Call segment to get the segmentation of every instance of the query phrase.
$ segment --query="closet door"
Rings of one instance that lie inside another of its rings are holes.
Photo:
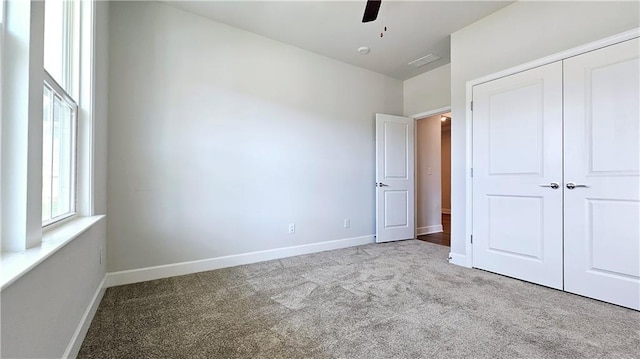
[[[473,266],[479,268],[555,288],[562,289],[562,159],[562,63],[558,62],[474,86],[473,94]]]
[[[639,40],[635,39],[568,59],[564,61],[564,144],[565,177],[564,190],[564,254],[565,290],[571,292],[640,310],[640,84]]]

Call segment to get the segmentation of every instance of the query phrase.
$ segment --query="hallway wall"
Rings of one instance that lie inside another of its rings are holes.
[[[417,235],[440,232],[442,231],[441,216],[441,133],[441,127],[440,114],[423,119],[417,121],[416,128],[416,188],[417,198],[416,202],[417,212]]]
[[[443,124],[441,132],[441,183],[442,205],[442,212],[450,214],[451,204],[451,129],[450,124],[445,125]]]

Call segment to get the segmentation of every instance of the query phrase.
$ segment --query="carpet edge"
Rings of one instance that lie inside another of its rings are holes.
[[[80,350],[82,344],[91,324],[106,290],[107,275],[105,275],[98,286],[78,325],[62,357],[65,358],[76,358]]]

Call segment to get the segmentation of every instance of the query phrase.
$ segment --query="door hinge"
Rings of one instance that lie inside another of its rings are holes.
[[[470,235],[471,244],[473,244],[473,235]]]
[[[473,168],[471,168],[470,171],[470,176],[473,177]]]
[[[473,101],[470,102],[470,108],[472,112],[473,110]]]

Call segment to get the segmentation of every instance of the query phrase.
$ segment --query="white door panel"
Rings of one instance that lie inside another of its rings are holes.
[[[500,254],[505,254],[539,262],[543,260],[543,233],[540,225],[544,220],[543,216],[544,202],[542,197],[530,196],[507,196],[487,195],[488,206],[487,215],[489,220],[488,227],[488,251]],[[508,227],[505,223],[509,223]]]
[[[565,226],[564,234],[565,248],[565,289],[571,292],[640,310],[640,78],[640,63],[639,58],[640,40],[636,39],[564,60],[565,108],[564,112],[565,124],[565,185],[570,182],[587,187],[565,188],[565,204],[564,208]]]
[[[479,268],[556,288],[562,289],[562,188],[543,187],[555,183],[562,184],[562,64],[558,62],[475,86],[473,90],[473,266]]]
[[[377,242],[384,242],[414,238],[415,227],[414,198],[414,119],[405,117],[380,114],[376,114],[376,238]]]

